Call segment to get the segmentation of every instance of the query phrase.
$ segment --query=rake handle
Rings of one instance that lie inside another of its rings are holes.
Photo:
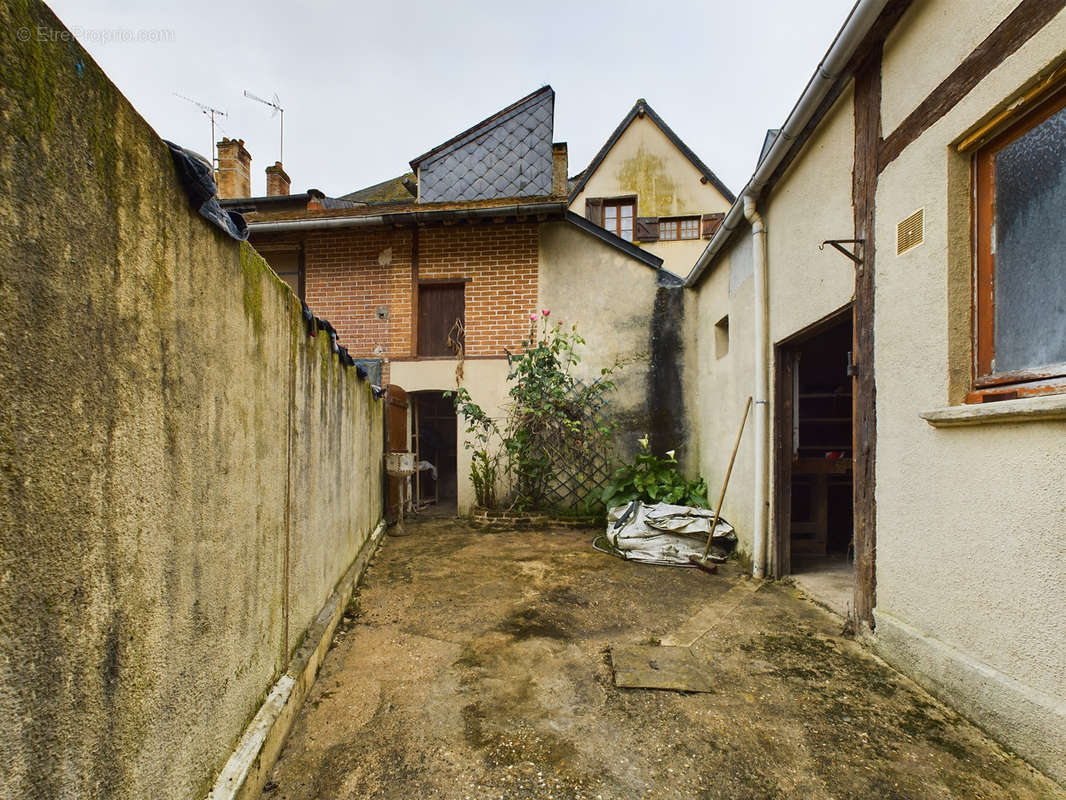
[[[752,403],[752,397],[749,396],[745,408],[724,479],[722,488],[716,508],[712,524],[703,555],[701,560],[706,561],[709,550],[720,515],[721,507],[723,503],[734,462],[738,451],[747,417]]]

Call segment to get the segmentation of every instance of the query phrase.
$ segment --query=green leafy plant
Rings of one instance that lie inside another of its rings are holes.
[[[564,462],[577,467],[591,454],[604,448],[613,432],[613,424],[593,422],[586,409],[599,407],[616,386],[611,379],[619,364],[601,369],[599,379],[588,384],[578,381],[571,372],[580,361],[576,348],[586,343],[574,325],[566,329],[561,322],[551,325],[548,320],[551,311],[544,309],[540,315],[531,314],[529,330],[519,355],[508,353],[510,402],[504,438],[513,485],[515,507],[526,510],[541,509],[547,505],[547,493],[557,465]]]
[[[640,439],[641,449],[631,464],[621,464],[600,497],[608,509],[638,499],[648,503],[665,503],[701,507],[708,506],[706,482],[701,478],[692,481],[687,480],[679,470],[674,451],[667,451],[664,457],[659,457],[650,452],[647,437]]]
[[[614,426],[588,410],[601,408],[615,385],[610,377],[620,364],[601,369],[599,379],[587,384],[574,377],[571,370],[580,362],[576,349],[586,343],[573,325],[567,330],[562,323],[548,324],[549,310],[531,314],[529,329],[518,354],[508,353],[509,401],[505,418],[500,423],[490,417],[461,386],[453,394],[457,412],[467,423],[466,448],[472,450],[471,477],[478,504],[490,508],[498,507],[497,487],[503,470],[511,490],[510,506],[523,510],[543,510],[548,506],[548,491],[559,466],[566,463],[570,474],[584,475],[588,460],[608,447]]]
[[[498,507],[497,491],[500,463],[504,452],[501,433],[495,420],[488,416],[478,404],[473,401],[466,387],[458,387],[455,392],[443,392],[444,397],[454,396],[454,402],[457,413],[464,418],[467,424],[464,447],[472,451],[471,460],[471,481],[474,488],[476,503],[483,507],[493,509]]]

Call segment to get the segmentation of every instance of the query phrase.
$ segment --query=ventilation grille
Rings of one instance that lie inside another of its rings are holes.
[[[897,229],[897,255],[901,254],[923,242],[924,234],[924,209],[920,209],[899,223]]]

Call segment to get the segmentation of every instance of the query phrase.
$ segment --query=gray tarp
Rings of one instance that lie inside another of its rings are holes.
[[[702,556],[714,516],[713,510],[665,504],[646,505],[639,501],[609,509],[606,534],[596,540],[596,548],[625,559],[655,564],[691,566],[689,555]],[[733,527],[724,519],[718,518],[708,560],[724,561],[736,546],[737,539]]]

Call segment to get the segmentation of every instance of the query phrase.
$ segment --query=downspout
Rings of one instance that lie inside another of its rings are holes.
[[[743,198],[744,215],[751,226],[753,239],[755,384],[754,419],[755,452],[754,457],[754,509],[753,576],[762,579],[766,573],[768,533],[769,454],[768,425],[768,356],[769,351],[766,235],[764,222],[757,210],[754,197],[747,193]]]

